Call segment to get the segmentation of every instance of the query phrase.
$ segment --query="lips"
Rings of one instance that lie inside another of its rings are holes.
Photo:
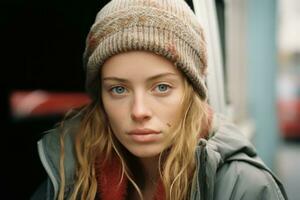
[[[160,131],[156,131],[151,129],[135,129],[131,131],[130,130],[129,135],[144,135],[153,134],[157,134],[161,133]]]
[[[129,135],[132,139],[134,141],[138,143],[150,143],[159,141],[161,137],[160,138],[160,133],[162,132],[150,129],[135,129],[131,131],[130,130]]]

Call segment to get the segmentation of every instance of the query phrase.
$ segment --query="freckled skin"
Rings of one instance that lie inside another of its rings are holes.
[[[136,51],[119,54],[112,57],[105,62],[102,68],[102,75],[101,80],[102,84],[102,97],[104,108],[108,116],[109,121],[114,134],[121,144],[126,148],[134,155],[140,158],[147,158],[156,157],[169,146],[173,136],[170,130],[173,124],[178,124],[181,118],[182,108],[182,101],[184,90],[184,84],[183,77],[173,64],[166,59],[153,53],[147,52]],[[132,130],[149,129],[159,132],[159,134],[141,135],[133,136],[129,134]]]

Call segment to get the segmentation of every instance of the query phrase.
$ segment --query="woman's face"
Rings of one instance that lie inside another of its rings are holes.
[[[103,65],[101,74],[102,96],[105,111],[108,117],[113,133],[120,143],[134,155],[141,158],[145,158],[157,156],[169,146],[173,136],[170,130],[180,122],[182,111],[182,103],[184,91],[184,82],[183,77],[173,64],[166,59],[153,53],[138,51],[133,51],[116,55],[107,60]]]

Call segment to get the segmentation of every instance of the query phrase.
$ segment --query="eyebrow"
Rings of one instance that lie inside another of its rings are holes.
[[[157,79],[168,76],[178,76],[177,74],[173,73],[164,73],[156,75],[155,75],[148,78],[147,81],[151,81]],[[125,83],[128,82],[130,82],[126,79],[121,78],[112,76],[111,77],[109,76],[110,77],[105,77],[104,76],[103,81],[111,80]]]

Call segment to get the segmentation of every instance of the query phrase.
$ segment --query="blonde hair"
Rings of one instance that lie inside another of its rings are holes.
[[[166,200],[177,200],[187,199],[190,193],[192,182],[192,177],[195,171],[195,150],[199,137],[205,137],[209,125],[208,108],[206,102],[202,101],[185,78],[185,91],[182,103],[184,109],[182,119],[177,127],[173,127],[172,131],[174,136],[171,146],[160,155],[159,160],[159,174],[165,190]],[[83,113],[84,113],[79,130],[75,138],[75,148],[77,164],[75,184],[70,198],[71,200],[82,199],[90,200],[95,199],[97,191],[97,183],[95,165],[98,156],[101,155],[106,161],[116,154],[122,166],[122,174],[120,184],[123,177],[126,176],[139,195],[141,199],[143,199],[141,191],[132,176],[126,156],[120,145],[112,132],[100,101],[91,104],[84,108]],[[64,199],[65,187],[64,156],[64,134],[61,134],[60,176],[61,181],[58,199],[60,200]]]

